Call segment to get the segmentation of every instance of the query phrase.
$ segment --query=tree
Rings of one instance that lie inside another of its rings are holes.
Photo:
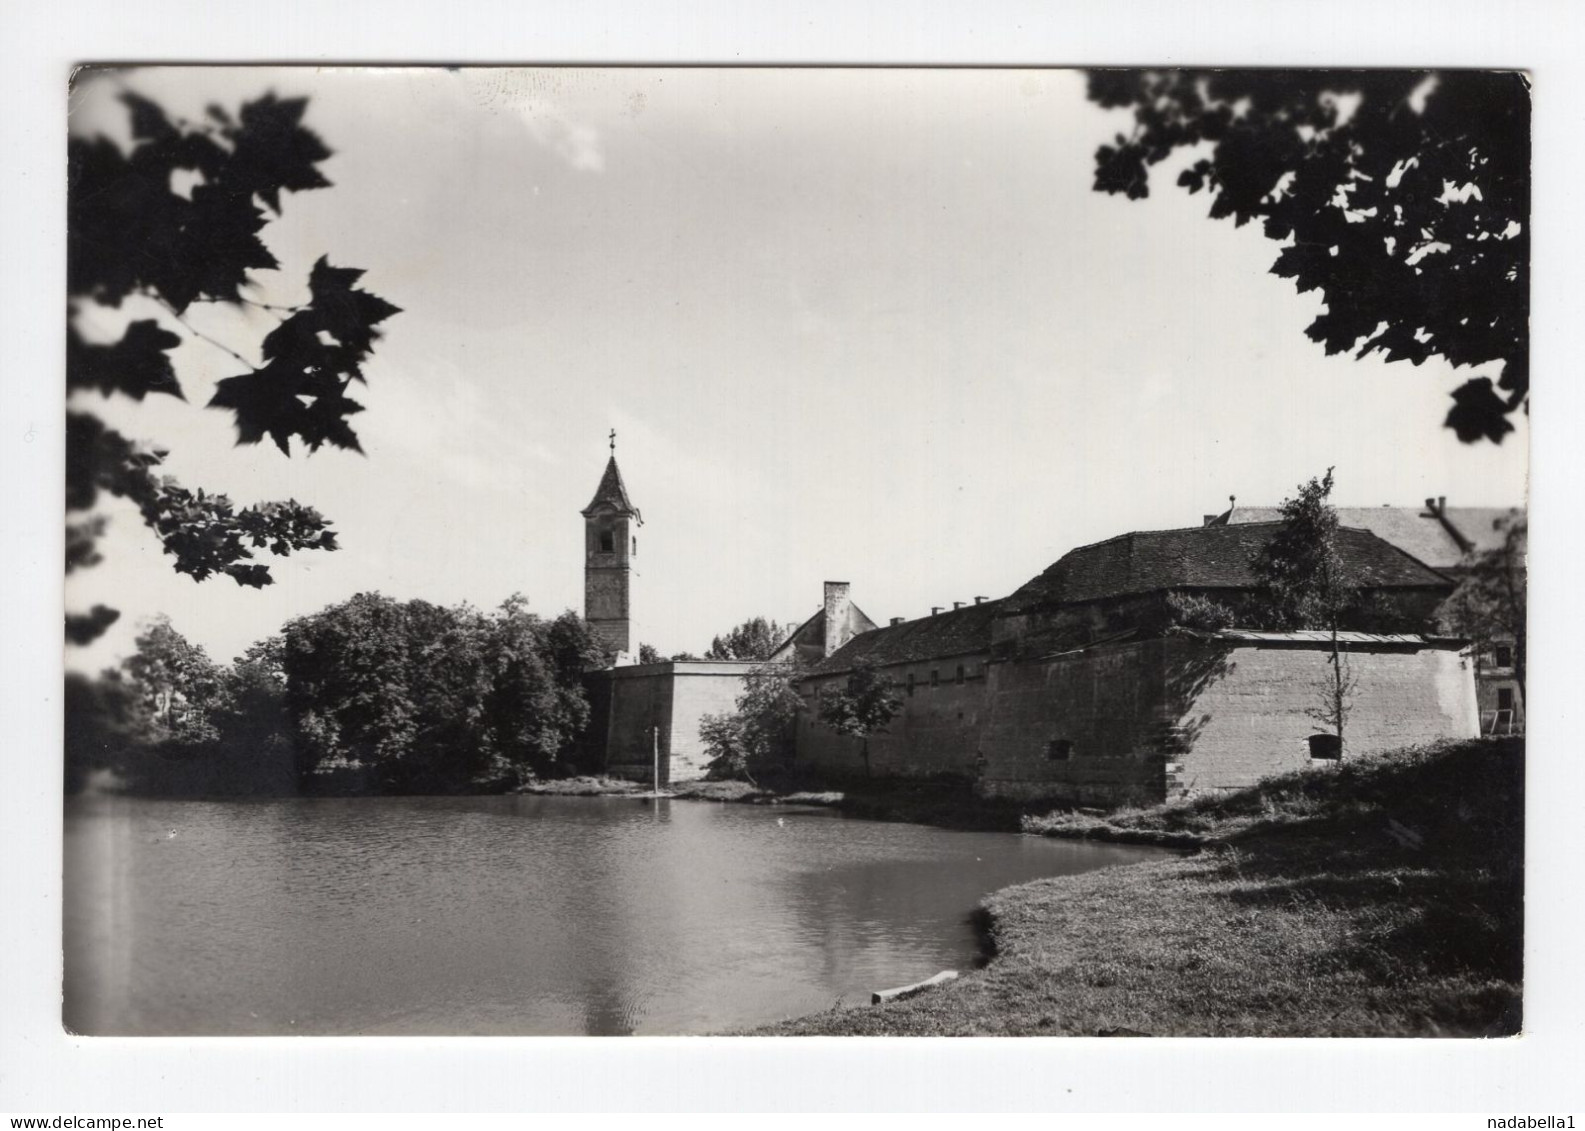
[[[638,652],[638,664],[649,664],[662,662],[662,658],[655,646],[645,643],[641,643]]]
[[[839,734],[861,738],[863,742],[861,753],[867,771],[869,767],[869,736],[875,733],[883,733],[902,705],[902,698],[895,683],[870,665],[855,665],[844,686],[825,688],[820,695],[818,712],[821,722]]]
[[[346,395],[379,337],[378,326],[399,308],[356,286],[362,271],[317,261],[307,279],[307,298],[289,306],[263,301],[255,273],[279,267],[260,236],[270,213],[281,214],[281,194],[330,186],[318,167],[331,152],[302,122],[307,99],[281,99],[270,93],[243,105],[236,116],[215,104],[201,123],[173,121],[159,105],[128,90],[119,97],[130,113],[132,146],[126,151],[104,136],[69,139],[66,375],[68,396],[185,397],[169,353],[189,334],[227,352],[248,371],[220,381],[209,405],[232,412],[241,445],[268,437],[287,455],[294,436],[313,452],[325,444],[361,451],[347,419],[363,407]],[[270,567],[253,559],[258,549],[282,556],[308,549],[335,550],[335,535],[319,512],[292,500],[236,508],[226,496],[186,487],[156,472],[170,453],[138,443],[105,426],[95,413],[74,406],[67,411],[66,572],[96,564],[106,516],[96,513],[102,493],[131,501],[174,561],[173,568],[199,581],[223,573],[245,587],[272,584]],[[188,309],[202,302],[252,306],[269,312],[279,323],[258,344],[259,365],[190,325]],[[67,617],[67,639],[78,644],[93,640],[116,620],[116,610],[100,606]],[[92,325],[126,306],[133,312],[118,340],[99,340]]]
[[[95,679],[74,671],[66,675],[64,691],[64,787],[67,794],[82,791],[95,771],[111,771],[122,778],[127,774],[131,754],[152,740],[150,719],[118,670],[109,670]]]
[[[421,601],[398,602],[378,594],[363,594],[285,626],[281,651],[287,710],[305,775],[352,764],[371,774],[379,790],[393,792],[451,792],[508,788],[561,767],[588,726],[589,707],[582,683],[584,672],[604,666],[603,649],[581,618],[570,612],[548,621],[530,612],[522,596],[512,596],[491,616],[465,605],[447,609]]]
[[[1289,629],[1327,629],[1331,635],[1330,663],[1332,667],[1330,702],[1322,721],[1333,725],[1341,752],[1352,682],[1341,656],[1338,633],[1340,616],[1356,599],[1356,589],[1349,584],[1336,545],[1338,517],[1328,500],[1333,486],[1333,469],[1329,467],[1324,477],[1300,485],[1296,495],[1282,503],[1283,525],[1250,562],[1252,572],[1268,586],[1274,626]]]
[[[135,651],[121,663],[127,684],[141,713],[148,719],[148,735],[153,743],[189,750],[214,741],[218,737],[213,718],[224,701],[223,673],[201,646],[194,645],[173,628],[168,618],[160,615],[135,640]]]
[[[1516,510],[1500,521],[1503,543],[1487,551],[1470,551],[1463,560],[1459,585],[1437,612],[1443,631],[1469,637],[1480,653],[1488,652],[1498,644],[1511,645],[1514,651],[1514,676],[1522,696],[1525,692],[1527,672],[1527,521],[1523,513]]]
[[[796,726],[803,703],[795,685],[799,672],[793,664],[765,663],[752,668],[744,675],[744,689],[737,699],[735,712],[702,716],[699,733],[710,760],[709,777],[741,779],[754,783],[757,776],[783,771],[791,765],[795,750]]]
[[[715,636],[704,658],[710,660],[743,660],[766,661],[792,630],[762,616],[756,616],[738,625],[723,636]]]
[[[1184,148],[1201,155],[1177,179],[1190,193],[1209,192],[1211,217],[1261,221],[1265,235],[1283,245],[1270,271],[1324,297],[1326,309],[1305,331],[1330,354],[1350,351],[1420,364],[1435,355],[1458,367],[1501,366],[1500,377],[1474,376],[1456,390],[1445,423],[1464,441],[1501,441],[1513,428],[1508,415],[1527,407],[1530,218],[1530,87],[1523,74],[1470,71],[1096,71],[1089,75],[1089,97],[1103,107],[1131,109],[1135,127],[1096,151],[1095,189],[1138,199],[1149,195],[1149,169]]]

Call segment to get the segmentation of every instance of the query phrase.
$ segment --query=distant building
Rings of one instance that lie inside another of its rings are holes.
[[[614,453],[614,436],[611,454],[592,501],[582,511],[585,529],[585,620],[620,664],[637,655],[638,643],[633,621],[633,587],[637,549],[636,528],[643,524],[640,512],[630,501]]]
[[[799,763],[835,772],[906,776],[961,775],[986,794],[1047,797],[1081,803],[1147,802],[1248,785],[1262,777],[1336,756],[1326,729],[1311,717],[1323,705],[1331,679],[1329,633],[1197,629],[1182,623],[1183,598],[1202,598],[1243,610],[1267,598],[1248,562],[1279,528],[1268,523],[1138,532],[1076,549],[1006,598],[969,604],[857,635],[812,667],[800,686],[809,704],[797,732]],[[1421,741],[1474,735],[1479,726],[1472,666],[1458,642],[1415,632],[1349,631],[1341,639],[1349,670],[1358,677],[1346,726],[1347,755],[1359,755]],[[1351,581],[1402,617],[1424,621],[1453,588],[1453,581],[1366,530],[1344,530],[1338,547]],[[814,705],[822,691],[840,687],[859,664],[877,668],[900,688],[902,707],[885,731],[862,740],[833,733],[820,722]]]
[[[1447,506],[1446,497],[1427,498],[1423,507],[1335,507],[1340,526],[1368,530],[1456,581],[1465,573],[1468,556],[1502,547],[1507,521],[1525,512],[1519,508]],[[1525,706],[1515,667],[1515,641],[1501,639],[1476,657],[1476,677],[1483,733],[1516,733],[1524,730]],[[1205,525],[1232,525],[1281,521],[1281,508],[1268,506],[1239,506],[1231,499],[1229,509],[1220,514],[1204,516]]]
[[[826,581],[822,608],[797,627],[770,655],[767,662],[808,664],[817,662],[844,645],[855,636],[876,628],[876,624],[851,601],[849,582]]]
[[[585,619],[613,657],[610,667],[586,678],[592,716],[587,737],[591,758],[606,774],[648,782],[658,771],[662,784],[701,777],[708,769],[708,757],[699,730],[704,715],[733,712],[744,687],[744,675],[759,664],[751,661],[673,660],[644,664],[635,663],[638,647],[636,591],[637,527],[643,523],[640,512],[630,499],[614,454],[614,447],[591,503],[583,509],[585,544]],[[851,601],[846,582],[826,582],[821,610],[798,627],[779,647],[770,662],[816,661],[875,624]]]

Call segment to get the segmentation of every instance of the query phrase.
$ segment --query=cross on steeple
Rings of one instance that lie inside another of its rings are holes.
[[[616,438],[616,430],[612,428],[609,435],[609,444],[611,453],[614,457]]]

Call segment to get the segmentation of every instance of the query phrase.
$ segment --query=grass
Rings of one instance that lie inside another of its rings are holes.
[[[1097,817],[1062,814],[1027,821],[1033,830],[1067,836],[1193,837],[1198,853],[1011,887],[987,899],[985,917],[993,957],[987,966],[948,985],[885,1005],[835,1010],[759,1030],[773,1035],[1501,1036],[1519,1031],[1522,984],[1523,740],[1499,738],[1415,749],[1276,778],[1224,796]]]

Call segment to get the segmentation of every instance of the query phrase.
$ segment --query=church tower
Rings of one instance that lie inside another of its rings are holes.
[[[618,653],[617,663],[633,662],[638,646],[632,611],[632,585],[637,547],[635,528],[643,523],[639,510],[629,500],[614,454],[615,431],[611,435],[611,455],[592,501],[581,512],[585,520],[585,619],[610,652]]]

